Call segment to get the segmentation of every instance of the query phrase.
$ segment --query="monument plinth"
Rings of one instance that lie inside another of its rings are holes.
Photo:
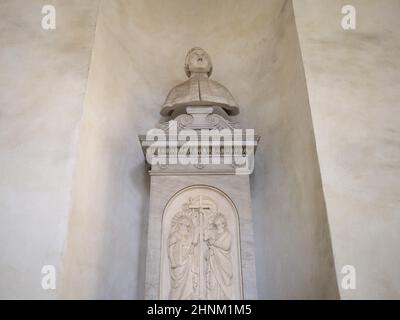
[[[146,268],[146,299],[255,299],[257,295],[249,176],[253,171],[255,149],[259,139],[252,130],[242,130],[239,123],[230,117],[239,113],[239,108],[231,94],[225,87],[209,78],[212,72],[211,60],[207,53],[200,48],[194,48],[188,52],[185,64],[185,71],[189,79],[171,90],[161,110],[162,115],[170,117],[169,121],[159,125],[140,138],[149,166],[151,181]]]

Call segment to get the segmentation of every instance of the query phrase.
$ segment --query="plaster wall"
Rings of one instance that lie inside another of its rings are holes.
[[[345,299],[400,299],[400,254],[399,250],[400,236],[400,217],[399,213],[400,197],[400,123],[399,108],[400,92],[399,88],[400,76],[400,22],[399,18],[400,2],[396,0],[376,1],[372,0],[326,1],[301,0],[293,2],[306,75],[317,148],[325,197],[339,284],[342,278],[341,271],[343,266],[352,264],[356,269],[356,290],[340,290],[340,296]],[[346,30],[341,27],[342,14],[340,9],[345,5],[353,5],[356,10],[356,30]]]
[[[56,297],[55,290],[46,291],[41,288],[42,275],[41,270],[44,265],[54,265],[60,273],[63,248],[67,231],[72,175],[75,156],[78,127],[81,118],[97,15],[98,1],[81,1],[1,0],[0,5],[0,223],[0,299],[52,299]],[[49,31],[42,30],[41,23],[43,17],[42,8],[45,4],[54,5],[57,11],[57,29]]]

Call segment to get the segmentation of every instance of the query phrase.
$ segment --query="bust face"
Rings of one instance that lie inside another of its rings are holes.
[[[193,73],[206,73],[209,75],[211,74],[212,66],[211,61],[208,54],[202,49],[200,48],[194,48],[189,51],[189,52],[186,59],[186,65],[185,67],[187,75],[189,76]]]

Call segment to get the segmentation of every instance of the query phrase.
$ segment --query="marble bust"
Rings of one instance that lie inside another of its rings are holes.
[[[215,81],[210,79],[213,68],[211,59],[207,52],[198,47],[194,47],[187,53],[184,70],[189,79],[175,87],[170,91],[162,108],[161,115],[166,116],[171,116],[176,110],[191,106],[200,106],[209,107],[216,106],[220,107],[229,115],[237,115],[239,112],[239,108],[233,97],[226,87]]]

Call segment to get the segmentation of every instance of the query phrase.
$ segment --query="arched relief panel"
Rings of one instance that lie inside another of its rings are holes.
[[[169,200],[164,210],[162,222],[161,253],[160,284],[160,299],[243,299],[240,248],[239,216],[236,207],[230,198],[220,190],[209,186],[199,185],[189,187],[180,191]]]

